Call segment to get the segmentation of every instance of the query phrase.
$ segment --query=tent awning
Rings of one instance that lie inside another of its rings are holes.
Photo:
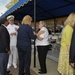
[[[37,10],[36,8],[36,20],[39,21],[37,20],[42,20],[56,18],[66,16],[73,12],[75,12],[75,0],[35,0],[37,1],[36,4],[37,2],[36,6]],[[26,5],[25,2],[28,0],[20,0],[20,2],[19,2],[10,9],[3,15],[1,16],[3,17],[8,15],[11,14],[15,16],[15,19],[20,20],[26,15],[28,14],[28,15],[32,16],[33,20],[34,18],[34,0],[29,1]]]
[[[30,1],[32,0],[21,0],[18,2],[7,11],[0,17],[2,18],[9,15],[10,14],[17,10],[21,7],[26,4]]]

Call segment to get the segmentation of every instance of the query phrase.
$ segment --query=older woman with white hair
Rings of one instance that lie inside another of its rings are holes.
[[[38,73],[40,74],[44,74],[47,73],[46,64],[46,58],[48,50],[49,42],[48,43],[48,38],[49,34],[47,28],[45,26],[45,22],[44,21],[40,21],[38,26],[40,30],[37,34],[36,44],[38,52],[38,56],[39,60],[40,68]],[[43,34],[40,34],[41,33]]]
[[[22,23],[19,28],[18,30],[17,43],[18,52],[19,58],[19,75],[24,75],[24,69],[26,74],[26,75],[30,75],[30,70],[31,56],[31,39],[36,39],[36,35],[33,34],[33,29],[32,31],[31,24],[32,18],[28,15],[27,15],[23,18]]]

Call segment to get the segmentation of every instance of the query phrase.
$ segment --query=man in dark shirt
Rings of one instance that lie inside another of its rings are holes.
[[[9,34],[6,28],[6,27],[8,24],[8,22],[6,18],[2,18],[4,19],[1,19],[1,23],[2,23],[0,27],[0,75],[10,75],[6,73],[8,72],[6,71],[7,69],[8,58],[10,53],[10,39]]]

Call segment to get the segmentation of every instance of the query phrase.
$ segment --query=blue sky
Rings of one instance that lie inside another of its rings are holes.
[[[6,4],[10,3],[8,2],[12,0],[0,0],[0,16],[7,11],[7,10],[6,6],[5,8]]]

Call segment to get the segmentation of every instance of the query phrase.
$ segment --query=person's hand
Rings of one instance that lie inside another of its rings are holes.
[[[33,31],[34,35],[38,35],[36,34],[38,33],[34,32]]]
[[[16,32],[14,32],[10,34],[11,36],[16,35]]]
[[[11,54],[11,51],[8,51],[8,54]]]
[[[13,35],[16,35],[16,32],[14,32]]]
[[[13,36],[13,33],[9,34],[12,36]]]
[[[16,31],[19,31],[17,30],[19,29],[15,28]]]
[[[71,63],[71,65],[74,69],[74,63]]]

